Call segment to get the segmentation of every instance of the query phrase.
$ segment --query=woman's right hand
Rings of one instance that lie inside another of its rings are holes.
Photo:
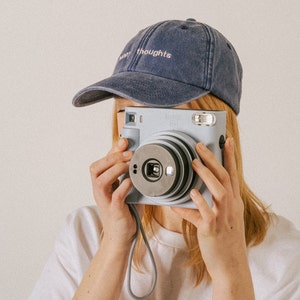
[[[106,156],[90,165],[90,171],[94,197],[100,214],[104,232],[103,241],[110,243],[119,249],[130,246],[136,231],[136,223],[129,209],[129,206],[125,203],[125,199],[132,186],[130,178],[126,178],[119,184],[118,178],[122,175],[128,172],[129,167],[128,163],[133,155],[132,151],[126,150],[128,146],[128,140],[122,137],[112,148]]]
[[[132,187],[131,179],[126,178],[119,185],[118,180],[120,176],[127,173],[129,168],[128,163],[133,155],[132,151],[127,151],[128,143],[126,139],[122,138],[116,143],[105,157],[95,162],[90,166],[90,170],[94,196],[100,215],[104,233],[100,247],[94,256],[87,271],[80,284],[73,299],[82,299],[86,300],[103,299],[119,299],[127,268],[129,254],[133,238],[136,232],[136,222],[130,211],[129,207],[124,200]]]

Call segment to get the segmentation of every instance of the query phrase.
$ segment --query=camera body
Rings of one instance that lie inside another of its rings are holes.
[[[201,141],[211,150],[219,161],[222,162],[222,149],[225,143],[226,129],[226,111],[210,111],[183,109],[132,107],[125,107],[125,122],[121,136],[129,140],[129,149],[134,151],[129,167],[129,175],[134,186],[126,198],[126,203],[157,205],[176,206],[190,208],[196,208],[189,196],[191,189],[197,188],[211,207],[212,204],[212,195],[199,177],[192,168],[192,160],[199,157],[195,149],[197,143]]]

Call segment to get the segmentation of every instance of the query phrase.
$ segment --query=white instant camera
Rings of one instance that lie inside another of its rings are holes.
[[[134,186],[126,198],[126,203],[156,205],[177,206],[191,208],[196,208],[189,196],[191,189],[195,188],[199,190],[210,206],[212,205],[212,198],[211,194],[203,182],[193,170],[191,164],[194,159],[199,157],[195,149],[196,143],[201,141],[211,150],[219,161],[222,162],[222,149],[225,143],[226,127],[226,111],[211,111],[179,109],[133,107],[126,107],[125,112],[125,123],[122,132],[122,137],[129,139],[129,148],[135,152],[131,160],[129,170],[129,175]]]

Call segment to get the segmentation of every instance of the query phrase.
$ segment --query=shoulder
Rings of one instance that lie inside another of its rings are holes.
[[[300,239],[300,232],[291,221],[281,216],[274,214],[271,215],[270,225],[264,242],[266,245],[275,246],[279,246],[287,248],[294,248],[297,244],[299,247]],[[298,252],[299,254],[300,256],[300,252]]]
[[[98,211],[96,206],[86,206],[77,209],[71,212],[67,217],[57,238],[55,247],[60,249],[60,250],[64,249],[66,251],[87,251],[91,255],[98,249],[100,240],[100,236],[102,231],[102,225]]]
[[[262,243],[249,249],[249,264],[251,269],[253,280],[257,294],[257,299],[295,299],[295,296],[300,297],[300,254],[299,250],[300,244],[300,231],[296,229],[292,222],[283,217],[273,214],[271,216],[271,220],[266,237]]]
[[[270,220],[270,224],[265,238],[262,243],[249,249],[249,255],[254,259],[258,254],[265,254],[269,259],[273,256],[275,256],[282,259],[282,260],[289,261],[291,257],[298,257],[298,263],[300,263],[300,252],[295,250],[299,248],[300,244],[300,231],[296,229],[293,223],[283,217],[278,215],[272,214]],[[282,255],[287,252],[291,255],[290,256]]]
[[[102,226],[100,218],[97,207],[95,206],[85,206],[76,209],[69,213],[65,221],[65,226],[75,228],[73,229],[78,229],[87,230],[94,229],[100,231],[102,230]]]
[[[68,215],[56,239],[54,248],[29,299],[71,299],[82,279],[92,259],[100,244],[100,234],[102,230],[100,218],[96,207],[91,206],[80,208],[73,211]]]

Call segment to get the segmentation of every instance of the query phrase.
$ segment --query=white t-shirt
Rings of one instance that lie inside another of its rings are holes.
[[[100,246],[99,237],[101,230],[101,223],[96,206],[79,208],[69,215],[55,243],[54,250],[42,272],[29,300],[50,300],[71,299],[79,285],[94,255]],[[292,223],[282,217],[273,215],[271,224],[266,237],[262,244],[248,249],[249,263],[254,285],[256,300],[300,300],[300,231],[296,230]],[[161,300],[178,299],[186,300],[199,299],[205,300],[212,299],[212,285],[204,282],[195,287],[191,269],[181,265],[185,261],[184,254],[186,246],[182,235],[165,229],[155,222],[153,232],[148,238],[156,262],[158,273],[158,278],[155,290],[149,299]],[[139,273],[132,269],[132,288],[135,294],[141,296],[146,294],[149,290],[153,273],[153,269],[148,254],[145,258],[146,269],[150,272]],[[127,292],[127,277],[124,282],[120,300],[132,299]]]

